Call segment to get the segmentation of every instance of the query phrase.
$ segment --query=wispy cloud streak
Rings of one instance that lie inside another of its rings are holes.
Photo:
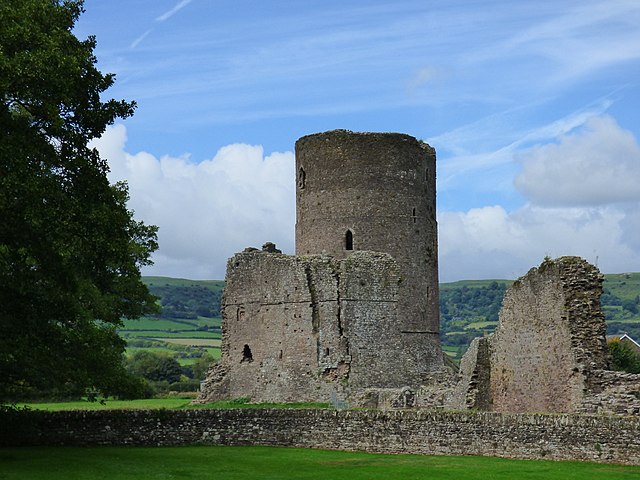
[[[177,13],[177,12],[185,7],[193,1],[191,0],[181,0],[180,2],[176,4],[173,8],[161,15],[156,18],[156,21],[161,22],[163,22],[167,20]]]
[[[130,45],[130,49],[134,49],[150,34],[153,30],[154,29],[149,29],[146,31],[132,42]]]

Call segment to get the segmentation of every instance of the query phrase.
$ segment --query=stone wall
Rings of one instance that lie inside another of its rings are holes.
[[[590,413],[628,415],[640,415],[640,374],[631,374],[623,372],[600,370],[590,372],[589,384],[578,410],[583,413]]]
[[[630,375],[607,371],[606,325],[600,305],[603,277],[596,267],[577,257],[562,257],[555,260],[548,259],[516,281],[506,293],[495,333],[488,337],[474,341],[462,361],[459,380],[446,406],[456,408],[476,408],[501,412],[562,412],[640,414],[640,375]]]
[[[505,414],[474,412],[400,411],[388,412],[370,411],[298,410],[203,410],[29,412],[25,414],[0,415],[0,446],[44,445],[48,446],[139,445],[161,446],[198,444],[211,445],[260,445],[436,455],[478,455],[530,459],[579,460],[640,465],[640,419],[636,417],[559,415]]]
[[[422,345],[417,353],[408,345],[399,321],[398,301],[401,279],[397,262],[389,254],[358,251],[341,260],[322,255],[297,257],[274,253],[251,251],[238,254],[229,260],[223,304],[223,327],[222,359],[212,369],[204,385],[200,401],[211,401],[223,398],[248,397],[255,401],[329,401],[333,398],[344,399],[353,392],[371,388],[388,388],[409,385],[419,386],[428,376],[418,377],[410,365],[417,360],[425,362],[440,351],[429,351]],[[427,357],[419,355],[427,350]]]

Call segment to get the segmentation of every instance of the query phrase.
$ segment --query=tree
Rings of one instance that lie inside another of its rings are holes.
[[[135,352],[132,356],[127,359],[127,370],[133,375],[154,382],[168,382],[169,384],[181,381],[182,369],[179,363],[174,357],[167,354],[144,350]]]
[[[627,342],[623,342],[617,339],[613,339],[608,342],[608,347],[611,358],[611,369],[619,371],[624,371],[628,373],[640,373],[640,355]]]
[[[107,178],[108,165],[87,142],[100,136],[115,119],[130,117],[136,105],[132,102],[111,100],[101,101],[101,95],[114,83],[114,75],[102,73],[95,67],[95,37],[80,41],[71,32],[83,8],[82,0],[2,0],[0,7],[0,402],[34,389],[78,390],[90,386],[107,391],[114,388],[124,370],[123,359],[124,343],[115,332],[123,317],[134,318],[157,310],[155,300],[141,281],[140,268],[151,263],[150,255],[157,247],[156,237],[157,227],[133,220],[133,213],[127,209],[128,192],[125,184],[110,185]]]

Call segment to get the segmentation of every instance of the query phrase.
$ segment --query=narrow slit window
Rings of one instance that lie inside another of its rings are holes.
[[[248,344],[245,344],[243,350],[243,357],[240,363],[245,362],[252,362],[253,358],[251,350]]]
[[[305,188],[306,178],[306,174],[303,168],[301,167],[299,170],[298,180],[298,184],[300,189],[304,189]]]
[[[412,210],[412,213],[413,223],[416,223],[416,210],[415,206]]]
[[[351,230],[347,230],[345,237],[345,249],[348,250],[353,250],[353,234]]]

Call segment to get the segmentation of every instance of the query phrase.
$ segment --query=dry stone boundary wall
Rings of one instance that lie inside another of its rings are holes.
[[[0,446],[63,446],[131,445],[168,446],[201,444],[208,445],[256,445],[332,449],[338,450],[437,455],[476,455],[530,459],[577,460],[640,465],[640,418],[615,416],[506,414],[488,412],[291,410],[283,409],[222,409],[189,410],[32,412],[0,415]]]

